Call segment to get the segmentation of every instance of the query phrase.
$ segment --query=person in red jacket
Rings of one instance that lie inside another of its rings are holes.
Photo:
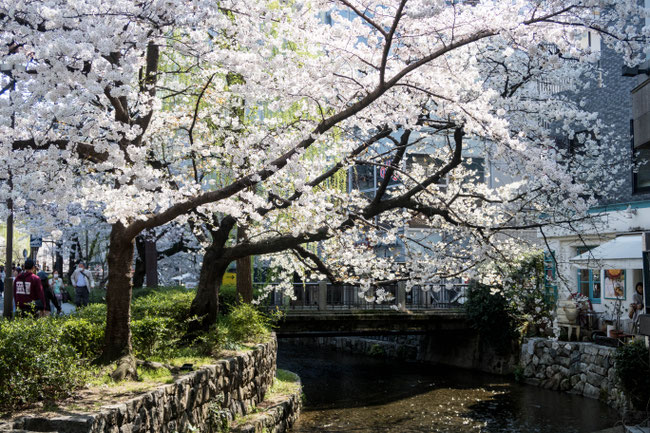
[[[14,297],[18,313],[22,315],[30,314],[36,317],[43,315],[45,307],[45,295],[40,278],[33,273],[34,269],[34,261],[28,258],[25,262],[24,271],[15,278],[14,285]]]

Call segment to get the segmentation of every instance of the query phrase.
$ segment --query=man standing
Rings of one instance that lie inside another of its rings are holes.
[[[24,267],[24,271],[17,276],[14,282],[14,297],[19,314],[24,315],[29,314],[35,317],[43,316],[45,307],[45,297],[40,278],[33,273],[34,269],[34,261],[31,259],[26,259]]]
[[[75,289],[75,302],[77,307],[87,306],[89,302],[89,290],[93,283],[92,276],[90,272],[84,269],[84,264],[79,262],[77,269],[73,273],[71,277],[71,282]]]

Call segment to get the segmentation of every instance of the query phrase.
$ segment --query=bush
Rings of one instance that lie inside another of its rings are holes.
[[[634,405],[641,410],[647,410],[650,399],[650,374],[649,353],[648,349],[643,342],[634,342],[618,348],[615,355],[615,369],[618,376],[626,393],[631,399]]]
[[[155,291],[145,296],[134,298],[132,302],[132,318],[137,320],[152,316],[165,317],[173,319],[179,322],[184,322],[189,316],[191,303],[195,295],[195,291],[187,291],[183,289],[169,289],[162,291]]]
[[[53,318],[34,319],[24,318],[10,321],[2,321],[0,327],[0,410],[15,409],[25,404],[43,400],[53,400],[67,396],[85,381],[88,373],[83,367],[76,349],[65,336],[64,321]]]
[[[257,343],[265,340],[270,336],[272,322],[270,318],[261,312],[252,305],[244,303],[240,303],[230,307],[230,313],[226,318],[226,322],[228,329],[228,336],[231,341],[239,343],[252,342]]]
[[[61,339],[64,343],[74,347],[81,358],[92,359],[100,355],[104,341],[104,332],[105,326],[104,321],[98,322],[94,322],[87,319],[73,316],[67,319],[62,319],[62,335]]]
[[[131,322],[132,340],[134,353],[136,357],[150,357],[156,355],[160,356],[173,347],[177,343],[179,335],[177,331],[178,327],[177,323],[173,318],[148,316]]]
[[[476,330],[484,341],[494,348],[498,354],[507,354],[512,348],[513,343],[518,340],[517,325],[510,304],[503,294],[499,292],[492,293],[491,287],[479,284],[475,284],[468,289],[468,298],[466,304],[468,319],[472,328]]]
[[[236,286],[232,284],[225,284],[220,287],[219,292],[219,308],[220,314],[225,315],[229,313],[232,306],[238,303],[238,297],[237,293]]]
[[[107,309],[106,304],[95,303],[97,304],[90,304],[87,306],[75,311],[70,317],[74,317],[81,318],[85,319],[94,324],[99,324],[104,325],[106,321]]]

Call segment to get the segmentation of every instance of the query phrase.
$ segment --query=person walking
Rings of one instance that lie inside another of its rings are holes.
[[[37,274],[41,281],[42,286],[45,294],[45,315],[51,314],[52,310],[52,303],[57,311],[57,315],[62,313],[61,305],[58,299],[55,295],[53,288],[49,285],[49,274],[44,270],[40,270]]]
[[[34,261],[31,259],[26,259],[24,267],[24,272],[20,273],[15,279],[13,288],[14,292],[14,297],[18,313],[22,316],[29,315],[36,317],[43,316],[45,307],[45,296],[40,278],[33,273],[34,269]]]
[[[59,275],[57,269],[53,273],[52,277],[49,282],[50,286],[51,286],[55,296],[60,303],[64,303],[64,290],[65,290],[62,278]]]
[[[71,277],[72,283],[75,288],[75,302],[77,307],[87,306],[89,302],[89,292],[90,288],[93,284],[92,274],[86,270],[83,263],[79,263],[77,269],[73,273]]]

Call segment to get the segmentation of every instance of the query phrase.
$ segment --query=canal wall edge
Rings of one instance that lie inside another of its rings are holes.
[[[193,427],[199,427],[202,432],[214,432],[227,431],[229,425],[235,418],[247,415],[262,401],[276,374],[277,341],[274,334],[268,343],[256,345],[251,351],[218,361],[213,365],[206,366],[177,378],[174,383],[165,385],[118,404],[105,406],[93,413],[59,416],[26,416],[6,422],[0,423],[0,431],[27,431],[73,433],[104,433],[187,432]],[[279,425],[288,420],[293,421],[291,409],[297,407],[293,401],[282,413],[276,413]]]
[[[638,417],[637,413],[633,411],[629,400],[624,393],[615,371],[615,348],[597,345],[593,343],[583,342],[567,342],[555,341],[543,338],[531,338],[524,341],[521,347],[520,366],[519,374],[524,383],[558,391],[576,394],[586,397],[603,401],[629,418],[633,419]]]
[[[507,355],[503,356],[498,354],[481,342],[477,333],[472,330],[455,330],[426,335],[374,336],[370,337],[345,336],[337,337],[308,337],[283,339],[287,344],[314,346],[342,352],[376,357],[450,366],[477,370],[490,373],[503,375],[512,373],[517,365],[518,361],[518,349]]]
[[[298,389],[293,393],[289,395],[283,395],[278,398],[263,402],[257,407],[262,411],[259,413],[251,414],[245,419],[230,426],[227,433],[284,433],[293,425],[298,418],[302,407],[302,386],[298,378]]]

